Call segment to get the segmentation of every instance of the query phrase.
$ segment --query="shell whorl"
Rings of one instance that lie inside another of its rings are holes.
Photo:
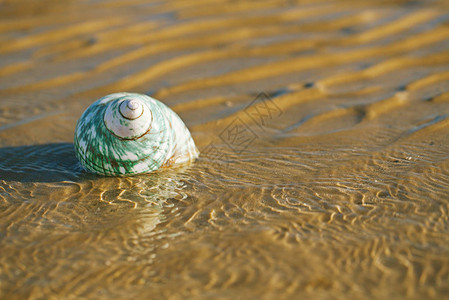
[[[77,123],[74,140],[76,155],[85,169],[93,173],[111,176],[120,176],[147,173],[161,168],[192,161],[198,157],[199,153],[187,128],[177,114],[160,101],[145,95],[130,93],[117,93],[103,97],[87,108]]]
[[[121,103],[119,108],[122,116],[127,119],[133,120],[139,117],[143,114],[143,105],[140,101],[133,99],[129,100],[126,100]]]
[[[125,97],[109,102],[104,114],[104,122],[107,129],[117,137],[125,139],[135,139],[140,137],[150,130],[152,121],[152,114],[148,106],[138,99],[128,98]]]

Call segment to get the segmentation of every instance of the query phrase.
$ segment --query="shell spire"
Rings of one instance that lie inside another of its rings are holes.
[[[143,113],[143,105],[140,101],[133,99],[131,100],[126,100],[121,103],[120,108],[120,113],[124,118],[132,120],[136,119],[142,115]]]

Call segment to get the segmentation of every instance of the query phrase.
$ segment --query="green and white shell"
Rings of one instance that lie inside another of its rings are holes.
[[[187,163],[198,157],[199,153],[189,131],[179,116],[163,103],[146,95],[131,93],[115,93],[104,97],[93,103],[83,114],[77,122],[74,139],[76,155],[85,169],[93,173],[110,176],[122,176],[146,173],[165,167],[169,167],[176,164]]]

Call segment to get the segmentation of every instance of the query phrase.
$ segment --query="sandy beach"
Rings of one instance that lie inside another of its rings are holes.
[[[254,0],[144,0],[52,1],[0,0],[0,299],[449,299],[449,5],[448,1]],[[92,102],[113,92],[133,92],[151,95],[173,109],[187,125],[201,154],[193,164],[130,177],[103,177],[84,172],[74,154],[73,139],[76,121]]]

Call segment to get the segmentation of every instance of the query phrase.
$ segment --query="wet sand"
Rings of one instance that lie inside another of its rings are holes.
[[[13,1],[0,2],[0,299],[449,299],[449,18],[448,1],[267,1],[185,0],[157,1],[132,0],[86,1]],[[185,120],[202,154],[193,165],[129,178],[98,177],[83,172],[74,156],[73,135],[76,121],[87,106],[103,95],[121,91],[147,93],[167,104]]]

